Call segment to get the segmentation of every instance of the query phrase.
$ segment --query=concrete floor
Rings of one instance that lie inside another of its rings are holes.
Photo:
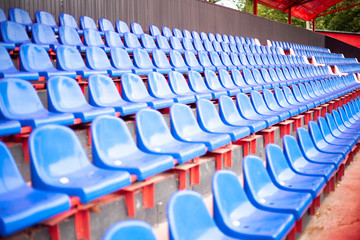
[[[343,240],[360,240],[360,152],[355,157],[351,165],[346,167],[345,176],[341,182],[337,183],[335,192],[330,193],[324,200],[321,205],[317,210],[316,215],[311,218],[304,232],[296,240],[326,240],[330,239]],[[168,228],[167,221],[154,227],[154,230],[158,240],[168,240]],[[204,198],[206,204],[210,212],[212,212],[212,197],[211,195]]]

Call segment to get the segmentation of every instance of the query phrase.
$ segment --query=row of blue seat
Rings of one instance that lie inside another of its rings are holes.
[[[320,57],[337,58],[344,58],[343,54],[332,53],[328,52],[319,51],[307,50],[294,49],[294,51],[295,55],[299,55],[308,57],[309,58],[313,57],[311,56]]]
[[[338,65],[337,66],[338,68],[341,73],[350,73],[348,74],[360,73],[360,64],[358,63],[355,64]]]
[[[274,46],[280,47],[287,50],[292,49],[306,50],[313,51],[328,53],[329,51],[329,49],[316,46],[305,45],[301,44],[287,42],[279,41],[274,41],[272,40],[270,41],[273,47]]]
[[[316,62],[321,64],[332,65],[344,65],[354,64],[358,63],[356,58],[338,58],[320,57],[315,57]]]
[[[180,191],[173,194],[168,203],[167,213],[169,225],[169,239],[283,239],[295,228],[295,221],[299,221],[306,211],[316,200],[339,168],[344,162],[352,146],[358,143],[360,135],[356,130],[360,119],[360,111],[359,98],[339,108],[331,114],[326,114],[326,118],[318,117],[318,123],[309,122],[309,132],[303,128],[297,128],[298,140],[289,135],[283,136],[283,151],[279,146],[272,144],[267,145],[265,149],[266,157],[266,168],[261,159],[255,156],[248,156],[243,159],[244,187],[242,187],[237,175],[231,171],[225,170],[217,171],[213,176],[212,184],[214,217],[210,215],[200,195],[192,191]],[[144,222],[131,220],[118,223],[109,228],[102,238],[106,240],[113,240],[120,236],[126,239],[136,239],[140,232],[143,239],[156,239],[151,227]],[[343,125],[351,119],[352,123],[347,126]],[[199,231],[194,231],[194,227]]]
[[[207,100],[199,100],[197,104],[198,116],[198,123],[189,107],[182,104],[175,104],[170,108],[171,132],[162,115],[155,110],[145,109],[140,111],[136,116],[137,137],[138,147],[134,142],[123,120],[112,117],[102,117],[97,119],[92,123],[93,165],[88,160],[79,140],[74,132],[68,128],[57,125],[42,126],[31,133],[29,140],[31,163],[32,186],[36,189],[59,192],[79,197],[81,202],[85,203],[103,195],[121,188],[131,183],[129,174],[135,174],[140,181],[153,175],[166,170],[174,166],[174,158],[180,164],[201,155],[205,154],[207,149],[212,150],[248,135],[250,131],[248,125],[251,120],[248,113],[243,114],[248,122],[243,122],[244,126],[227,126],[220,120],[226,111],[232,115],[236,112],[246,105],[247,97],[239,93],[237,97],[238,101],[238,110],[230,98],[224,96],[220,98],[220,106],[221,118],[213,104]],[[301,152],[311,161],[331,164],[338,168],[360,136],[355,128],[360,115],[359,100],[355,100],[338,110],[326,115],[326,119],[318,118],[319,126],[311,121],[309,125],[309,133],[303,129],[297,129],[301,151],[295,149],[296,145],[292,143],[288,144],[290,148],[288,155],[295,155]],[[38,202],[42,198],[42,207],[36,211],[46,211],[37,218],[31,218],[33,208],[38,206],[33,202],[22,209],[15,208],[9,203],[9,214],[0,217],[4,218],[16,213],[20,216],[10,219],[4,228],[0,229],[2,235],[7,235],[22,228],[69,208],[69,200],[65,195],[54,203],[50,197],[60,197],[53,193],[45,198],[42,192],[28,187],[22,179],[10,154],[2,143],[1,152],[7,161],[2,163],[14,170],[6,172],[12,176],[11,180],[17,179],[19,185],[24,187],[7,189],[6,195],[21,199],[24,195],[16,191],[27,189],[24,193],[33,195],[33,200]],[[244,168],[245,175],[253,180],[267,178],[263,173],[257,176]],[[256,110],[261,102],[257,96],[258,92],[252,92],[253,103]],[[255,197],[257,189],[251,189],[245,180],[245,190],[251,192]],[[291,210],[297,221],[301,216],[303,211],[297,211]],[[328,169],[323,172],[327,181],[332,174]],[[252,122],[260,120],[257,116]],[[2,181],[10,181],[6,177]],[[268,114],[260,113],[269,118]],[[279,152],[274,154],[279,158]],[[342,137],[341,141],[335,138]]]

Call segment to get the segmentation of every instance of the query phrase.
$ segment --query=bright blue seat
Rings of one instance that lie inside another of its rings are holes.
[[[183,73],[187,73],[190,69],[186,64],[182,56],[178,51],[172,50],[171,50],[169,55],[170,63],[175,71]]]
[[[170,107],[173,103],[173,99],[169,99],[155,98],[150,96],[143,82],[143,81],[138,75],[127,73],[122,76],[121,81],[122,96],[126,101],[134,103],[147,103],[151,108],[158,109]]]
[[[119,112],[121,116],[123,116],[135,113],[142,109],[147,108],[147,103],[132,103],[124,101],[121,97],[112,79],[107,76],[101,75],[93,75],[88,78],[89,102],[92,106],[101,107],[107,107],[114,108],[116,112]]]
[[[126,48],[123,43],[120,37],[119,33],[118,33],[114,31],[105,31],[104,35],[105,39],[105,43],[106,47],[113,48],[120,48],[125,49],[129,52],[131,52],[131,50]]]
[[[217,111],[215,105],[211,101],[203,99],[199,99],[197,103],[197,111],[198,121],[200,126],[203,130],[208,132],[215,133],[229,134],[233,142],[250,135],[250,131],[248,127],[233,126],[225,124],[221,119]]]
[[[244,127],[248,127],[249,128],[251,133],[253,133],[257,132],[266,128],[267,126],[266,122],[262,120],[248,120],[242,117],[236,107],[235,103],[230,97],[226,96],[221,96],[219,99],[219,108],[220,116],[223,122],[229,125],[236,126]]]
[[[111,21],[107,19],[103,18],[99,18],[98,21],[98,23],[100,31],[106,32],[107,31],[115,32],[114,26],[113,25]]]
[[[132,73],[131,69],[117,69],[112,66],[108,57],[104,50],[98,47],[88,47],[86,50],[86,58],[87,66],[91,69],[97,71],[106,71],[110,76],[115,77],[120,76],[126,73]],[[85,32],[90,29],[88,29],[84,30],[84,34]]]
[[[58,26],[52,14],[48,12],[44,11],[37,11],[35,14],[35,18],[37,23],[40,23],[48,26],[52,28],[56,34],[58,31]]]
[[[3,9],[1,7],[0,9],[0,23],[8,20],[6,15]]]
[[[216,71],[216,67],[212,64],[208,55],[207,52],[198,52],[198,59],[200,64],[203,68],[203,71],[208,70]]]
[[[204,76],[205,82],[208,88],[213,91],[216,92],[221,95],[226,95],[233,96],[240,92],[241,91],[237,88],[226,88],[223,86],[221,84],[218,77],[214,71],[209,70],[205,70],[204,72]]]
[[[240,88],[234,84],[234,83],[228,71],[222,69],[218,71],[219,81],[221,84],[227,91],[229,95],[233,95],[239,92],[242,92]]]
[[[227,69],[229,71],[233,69],[237,69],[237,66],[234,65],[231,60],[229,55],[227,54],[229,53],[221,52],[220,54],[220,58],[222,62],[222,63]]]
[[[135,22],[131,22],[130,24],[130,28],[131,32],[137,35],[145,34],[144,33],[144,32],[140,24],[139,24]]]
[[[81,118],[82,123],[89,122],[93,120],[97,117],[103,115],[115,115],[115,111],[114,108],[109,108],[96,107],[89,105],[84,96],[76,80],[66,77],[51,77],[48,81],[47,85],[49,110],[53,112],[62,113],[70,113],[74,114],[75,118]]]
[[[167,82],[166,78],[161,73],[155,72],[153,72],[148,74],[148,88],[150,95],[151,95],[156,98],[173,99],[175,103],[176,102],[186,104],[195,102],[196,100],[195,96],[187,95],[180,95],[174,94],[171,90],[169,85]]]
[[[274,89],[274,94],[276,101],[279,105],[280,106],[284,108],[290,109],[291,113],[298,114],[306,111],[307,109],[307,107],[302,105],[291,105],[287,100],[285,96],[283,91],[280,88],[276,87]],[[265,93],[265,99],[267,96],[266,95]]]
[[[157,240],[152,228],[148,223],[138,220],[126,220],[114,224],[110,227],[109,227],[105,233],[102,238],[102,240],[116,240],[120,239],[125,240],[134,240],[138,239],[147,240]]]
[[[183,191],[178,191],[172,195],[168,202],[167,211],[167,217],[169,224],[169,239],[172,240],[188,239],[195,240],[229,240],[236,239],[227,236],[219,230],[207,209],[205,204],[200,194],[193,191],[185,190]]]
[[[210,52],[211,52],[215,51],[212,43],[208,40],[204,40],[203,43],[203,44],[205,51]]]
[[[196,31],[191,31],[191,34],[194,40],[196,39],[201,40],[201,38],[198,32]]]
[[[228,134],[214,133],[210,133],[206,132],[200,128],[198,123],[190,107],[183,104],[177,104],[172,105],[170,109],[171,131],[174,137],[179,140],[192,143],[202,143],[206,145],[208,151],[212,151],[218,148],[226,145],[231,143],[231,139]]]
[[[57,58],[57,68],[64,71],[71,72],[76,72],[76,75],[79,75],[84,78],[87,78],[93,74],[99,74],[106,75],[109,73],[105,70],[94,70],[90,69],[86,66],[80,53],[76,48],[72,46],[62,45],[57,48],[56,52]]]
[[[195,50],[194,46],[190,39],[186,38],[183,38],[182,41],[184,50],[187,51],[191,51],[195,53],[198,51],[196,50]]]
[[[204,32],[200,32],[200,36],[201,40],[205,41],[203,40],[209,40],[208,35]]]
[[[252,87],[250,86],[245,82],[243,77],[240,71],[236,69],[232,69],[231,72],[231,77],[236,86],[240,87],[241,91],[241,92],[246,93],[250,93],[252,91]]]
[[[262,86],[257,83],[254,78],[252,72],[248,69],[244,68],[242,74],[243,74],[243,78],[246,84],[252,88],[254,90],[259,91],[257,90],[262,90]]]
[[[153,49],[152,56],[153,63],[156,69],[155,70],[160,73],[164,74],[168,74],[169,72],[173,70],[172,66],[171,66],[169,61],[165,53],[161,50],[154,50]]]
[[[283,112],[285,111],[289,113],[290,114],[289,117],[292,116],[299,114],[300,110],[296,107],[286,108],[287,107],[282,107],[279,105],[271,91],[267,89],[264,89],[262,92],[263,97],[266,104],[269,109],[275,112]]]
[[[104,51],[109,52],[110,52],[110,48],[106,46],[101,36],[99,31],[94,29],[89,28],[85,28],[87,29],[84,29],[84,44],[89,47],[99,47],[103,49]]]
[[[139,40],[136,35],[130,32],[125,32],[123,36],[124,36],[124,44],[127,48],[131,49],[135,49],[142,48],[141,44],[140,44]],[[121,37],[121,34],[120,35]]]
[[[325,116],[326,120],[331,131],[334,136],[343,138],[350,139],[358,140],[360,137],[360,136],[356,130],[348,129],[344,126],[339,126],[340,122],[336,122],[333,115],[326,113]]]
[[[277,99],[279,99],[278,96],[280,96],[281,92],[280,94],[281,91],[284,96],[285,100],[290,104],[294,106],[300,107],[299,108],[301,112],[303,112],[312,108],[310,105],[302,102],[298,102],[295,97],[292,91],[291,91],[289,87],[285,86],[284,86],[282,90],[283,91],[279,90],[278,91],[275,87],[275,93],[277,97]],[[285,102],[282,103],[285,104]]]
[[[208,35],[208,37],[209,41],[214,42],[212,41],[216,41],[215,35],[213,33],[209,32]]]
[[[193,96],[198,100],[202,98],[207,99],[212,99],[212,97],[211,93],[197,93],[191,90],[184,76],[184,75],[179,72],[175,71],[171,71],[168,75],[169,84],[171,89],[174,93],[178,95],[189,96]]]
[[[199,39],[194,39],[193,42],[194,47],[196,51],[206,51],[201,40]]]
[[[83,204],[107,194],[111,193],[131,184],[130,173],[118,170],[111,170],[101,169],[93,165],[89,160],[75,132],[67,127],[55,125],[48,125],[37,129],[30,134],[29,141],[29,145],[32,185],[37,188],[44,190],[65,193],[71,196],[77,196]]]
[[[173,30],[173,36],[179,39],[179,40],[183,40],[184,37],[182,33],[179,29],[175,28],[171,29]]]
[[[178,38],[171,36],[169,38],[170,41],[170,45],[172,49],[178,51],[182,54],[185,52],[185,48],[184,50],[183,46]]]
[[[83,52],[86,50],[86,47],[82,42],[78,33],[75,28],[74,28],[67,26],[63,26],[59,27],[59,42],[63,45],[75,46],[78,49]]]
[[[244,190],[239,181],[238,177],[234,172],[227,170],[221,170],[214,173],[212,180],[213,204],[214,219],[219,229],[227,235],[236,238],[271,240],[276,240],[285,239],[285,238],[295,225],[295,220],[292,214],[277,213],[269,211],[265,211],[255,207],[249,200]]]
[[[335,165],[326,164],[311,162],[305,158],[296,139],[290,135],[286,135],[282,138],[283,142],[284,153],[291,169],[296,172],[303,175],[308,176],[320,176],[325,178],[327,183],[335,173]]]
[[[218,71],[221,69],[228,70],[229,70],[223,63],[220,58],[218,53],[214,52],[210,52],[209,54],[210,60],[213,66],[215,66],[217,72]]]
[[[184,38],[187,38],[191,40],[192,42],[194,40],[192,36],[192,35],[189,30],[183,29],[182,33]]]
[[[344,159],[342,154],[332,153],[328,153],[322,152],[316,148],[310,135],[308,131],[302,127],[298,127],[296,131],[297,133],[298,142],[302,152],[306,159],[312,162],[318,163],[322,163],[331,164],[335,166],[337,170]]]
[[[205,154],[206,152],[206,148],[204,144],[196,143],[190,143],[177,140],[172,136],[163,116],[160,112],[152,109],[145,109],[140,111],[136,115],[137,141],[140,149],[145,152],[161,155],[171,155],[176,159],[178,164],[180,164]]]
[[[312,197],[310,193],[306,193],[289,191],[278,188],[272,181],[261,159],[256,156],[246,156],[243,160],[244,182],[244,188],[251,203],[256,207],[265,210],[282,213],[289,213],[293,214],[296,220],[300,220],[312,203]]]
[[[254,107],[254,109],[257,113],[261,115],[273,117],[274,116],[278,116],[279,121],[282,121],[290,117],[290,116],[289,112],[285,111],[273,111],[269,109],[260,93],[256,91],[252,91],[250,94],[251,96],[251,100]]]
[[[219,42],[215,40],[216,41],[212,41],[213,49],[214,47],[215,52],[219,53],[223,51],[223,50]]]
[[[167,38],[161,35],[157,35],[156,37],[156,41],[157,47],[161,50],[162,50],[167,53],[168,53],[173,49],[170,46],[169,42],[168,42]]]
[[[72,15],[64,13],[60,13],[62,14],[59,14],[59,22],[60,26],[66,26],[75,29],[75,31],[79,33],[79,34],[83,34],[83,32],[79,27],[75,19]]]
[[[225,91],[221,91],[219,92],[213,91],[208,88],[207,87],[203,78],[199,72],[193,71],[189,71],[188,74],[188,80],[190,89],[195,92],[199,94],[211,94],[211,95],[213,99],[217,98],[222,95],[227,95]]]
[[[33,24],[32,20],[29,14],[26,10],[19,8],[10,8],[9,11],[9,20],[23,25],[28,29],[26,30],[31,31],[31,28]]]
[[[26,80],[36,80],[39,78],[39,74],[35,72],[31,73],[24,71],[20,71],[16,68],[15,67],[13,62],[6,48],[0,45],[0,78],[10,78],[14,77],[19,78]]]
[[[31,41],[26,31],[24,26],[18,23],[10,21],[5,21],[1,23],[0,28],[2,42],[1,45],[8,49],[14,49],[22,44],[31,43]]]
[[[50,48],[54,50],[60,45],[53,30],[50,26],[44,24],[38,23],[37,23],[33,25],[32,30],[32,36],[33,42],[39,45],[41,45],[48,50]]]
[[[135,67],[126,50],[117,47],[115,48],[111,48],[110,55],[111,59],[111,63],[117,70],[121,70],[124,72],[132,72],[139,75],[146,75],[154,70],[150,69],[140,69],[136,67]],[[118,33],[113,32],[116,34]]]
[[[173,37],[172,31],[167,27],[163,26],[162,28],[162,32],[163,36],[164,36],[168,38]]]
[[[6,120],[0,119],[0,136],[5,136],[10,135],[17,134],[21,132],[21,125],[19,121],[15,120]]]
[[[98,29],[96,24],[94,20],[90,17],[82,15],[81,17],[80,15],[79,22],[80,20],[80,25],[81,29],[85,30],[86,29],[90,29],[98,31],[100,30]]]
[[[161,33],[160,29],[156,26],[154,25],[149,25],[149,31],[150,35],[154,37],[161,36],[162,36]]]
[[[126,33],[130,33],[130,30],[127,24],[124,22],[120,20],[117,20],[115,23],[115,28],[118,33],[122,36],[126,35],[124,34]]]
[[[138,181],[142,181],[150,177],[174,167],[174,158],[168,155],[159,155],[142,152],[136,145],[126,124],[122,119],[116,117],[102,116],[93,121],[91,127],[93,161],[94,165],[100,168],[112,170],[119,170],[128,172],[132,174],[136,175]]]
[[[14,78],[9,78],[7,79],[2,79],[0,82],[0,98],[1,114],[4,119],[11,120],[18,120],[22,126],[29,126],[33,129],[42,125],[49,124],[71,125],[74,124],[74,115],[66,113],[65,114],[61,114],[50,112],[44,108],[39,97],[36,92],[32,84],[26,81]]]
[[[144,33],[140,35],[140,37],[143,50],[144,49],[149,53],[150,53],[154,50],[157,50],[158,48],[154,41],[153,37],[152,37],[149,35]]]
[[[265,151],[267,162],[266,166],[267,166],[268,173],[274,184],[280,189],[298,192],[311,193],[313,199],[316,199],[320,195],[322,191],[325,186],[325,177],[307,176],[298,174],[291,169],[282,150],[278,145],[274,144],[269,144],[265,147]]]
[[[153,64],[149,56],[149,55],[144,49],[136,48],[133,52],[133,64],[138,68],[144,71],[150,71],[150,70],[154,71],[156,68]]]
[[[246,94],[242,93],[238,93],[236,96],[237,105],[240,115],[244,118],[248,120],[257,121],[262,120],[266,122],[267,126],[268,127],[275,124],[279,122],[279,118],[276,116],[267,116],[258,114],[254,109],[254,108],[249,98]]]
[[[272,88],[272,84],[270,83],[265,82],[259,70],[258,69],[254,69],[250,72],[252,72],[253,78],[256,83],[262,87],[262,89],[268,89]]]
[[[199,72],[203,72],[203,68],[200,64],[198,60],[193,52],[185,51],[184,56],[185,61],[187,65],[191,70]]]
[[[0,171],[1,175],[0,182],[1,183],[0,194],[1,201],[0,202],[1,207],[0,220],[0,235],[4,237],[31,226],[44,220],[70,209],[70,200],[68,196],[64,194],[39,190],[28,186],[22,177],[17,167],[14,159],[9,150],[4,143],[0,142]]]

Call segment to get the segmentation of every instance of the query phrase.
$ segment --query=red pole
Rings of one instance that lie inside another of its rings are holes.
[[[315,19],[316,18],[312,19],[312,29],[315,33]]]
[[[290,24],[291,26],[292,22],[292,15],[291,6],[288,11],[288,24]]]
[[[253,12],[256,16],[258,12],[257,9],[257,0],[254,0],[253,3]]]

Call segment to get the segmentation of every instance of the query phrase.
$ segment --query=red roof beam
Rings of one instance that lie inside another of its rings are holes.
[[[334,13],[347,9],[360,5],[360,3],[359,3],[349,6],[339,9],[334,10],[326,13],[317,15],[316,17],[320,17],[330,14]]]

